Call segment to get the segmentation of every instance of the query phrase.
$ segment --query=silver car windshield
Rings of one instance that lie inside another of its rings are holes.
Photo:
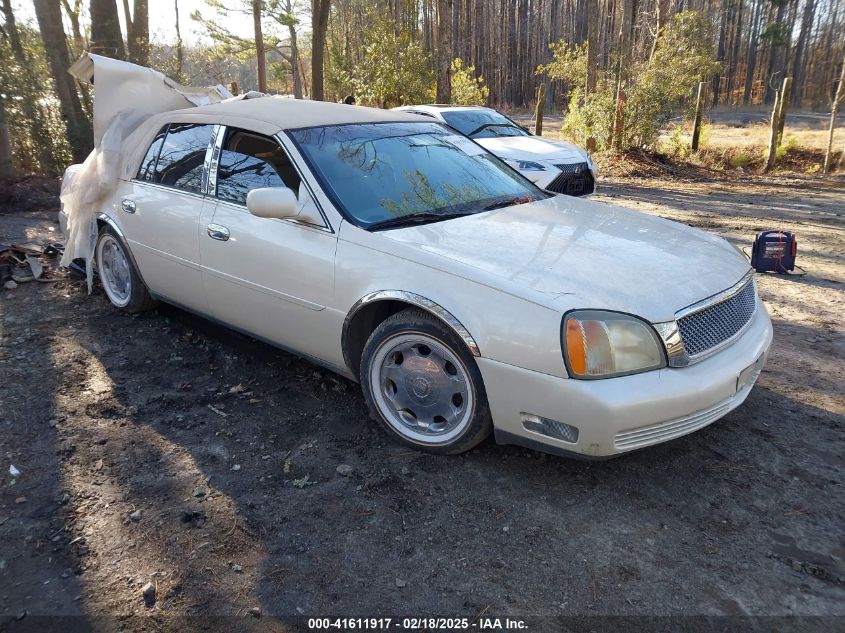
[[[375,123],[305,128],[288,132],[335,203],[349,219],[360,226],[374,228],[435,221],[541,199],[545,195],[531,183],[472,141],[437,123]]]

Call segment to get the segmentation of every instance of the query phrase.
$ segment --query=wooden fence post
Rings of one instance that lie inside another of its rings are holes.
[[[789,105],[792,85],[792,77],[785,77],[783,81],[781,93],[779,113],[778,114],[778,123],[777,144],[778,148],[782,142],[786,116]]]
[[[543,122],[543,117],[546,98],[546,86],[544,83],[539,86],[537,94],[537,100],[535,122],[535,135],[542,136]]]
[[[769,171],[774,167],[775,163],[777,149],[779,114],[781,94],[779,90],[775,91],[775,101],[771,117],[771,126],[769,147],[768,154],[764,168],[764,173]]]
[[[703,114],[704,98],[706,87],[706,82],[700,81],[698,87],[695,114],[691,145],[692,152],[698,151],[700,138],[700,132]]]

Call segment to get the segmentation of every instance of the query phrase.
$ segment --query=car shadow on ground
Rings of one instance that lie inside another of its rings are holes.
[[[483,612],[519,614],[823,613],[842,599],[841,488],[841,416],[803,403],[767,386],[766,373],[745,404],[721,421],[692,435],[606,462],[578,462],[488,442],[461,457],[436,457],[396,446],[367,417],[358,386],[295,357],[168,306],[151,315],[130,318],[111,309],[101,296],[81,300],[87,313],[58,328],[51,345],[54,362],[64,369],[49,386],[68,420],[58,426],[77,451],[60,465],[66,487],[94,497],[97,510],[77,519],[72,532],[86,534],[98,564],[81,577],[90,610],[109,605],[137,604],[136,612],[172,617],[191,613],[212,623],[220,613],[250,624],[255,608],[286,623],[304,615],[451,614],[472,617]],[[150,578],[159,586],[154,606],[143,607],[139,590]],[[38,318],[65,314],[66,307],[56,305]],[[341,463],[352,468],[346,476],[336,470]],[[137,508],[143,513],[137,522],[128,517]]]

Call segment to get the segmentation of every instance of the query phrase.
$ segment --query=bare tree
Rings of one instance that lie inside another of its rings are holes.
[[[312,84],[311,99],[320,101],[324,100],[324,57],[329,16],[331,5],[331,0],[312,0]]]
[[[125,60],[126,56],[120,26],[116,0],[90,0],[91,28],[91,39],[89,48],[91,52],[113,58]]]

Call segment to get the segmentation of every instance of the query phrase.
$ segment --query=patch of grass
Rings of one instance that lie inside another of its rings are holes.
[[[753,162],[753,158],[748,153],[742,149],[738,149],[732,156],[728,157],[728,163],[731,167],[736,168],[745,169]]]

